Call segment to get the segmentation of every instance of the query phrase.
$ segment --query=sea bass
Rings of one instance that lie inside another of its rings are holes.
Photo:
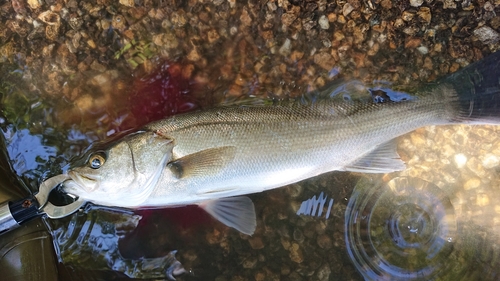
[[[223,223],[247,234],[254,233],[256,221],[253,203],[243,195],[280,187],[334,170],[373,173],[387,173],[405,169],[405,163],[399,158],[393,139],[423,126],[465,123],[470,124],[500,124],[500,51],[483,60],[474,64],[440,81],[426,86],[414,94],[415,98],[394,99],[383,93],[372,93],[371,99],[345,100],[331,97],[331,87],[316,95],[314,102],[285,101],[269,105],[227,106],[179,115],[155,122],[111,145],[108,149],[90,154],[85,165],[71,169],[67,174],[71,179],[64,184],[65,191],[87,201],[102,205],[131,208],[144,207],[161,207],[197,204]]]

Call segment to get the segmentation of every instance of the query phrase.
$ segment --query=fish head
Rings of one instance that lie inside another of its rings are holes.
[[[89,155],[83,165],[71,169],[68,173],[70,180],[65,183],[65,191],[92,202],[100,204],[128,207],[135,206],[146,200],[158,181],[166,164],[172,157],[173,142],[169,139],[152,132],[138,132],[123,139],[105,150],[95,151]]]

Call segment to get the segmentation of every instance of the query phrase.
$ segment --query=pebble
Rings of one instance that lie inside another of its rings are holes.
[[[287,38],[281,47],[280,46],[279,53],[284,56],[288,56],[291,52],[291,40]]]
[[[302,263],[304,259],[302,249],[301,251],[300,247],[298,243],[292,243],[289,249],[289,256],[292,261],[296,263]]]
[[[476,197],[476,204],[481,207],[483,207],[489,205],[490,202],[489,197],[486,193],[478,193]]]
[[[464,154],[460,153],[458,154],[456,154],[454,158],[457,168],[463,168],[467,162],[467,158]]]
[[[410,135],[411,139],[413,145],[418,146],[424,146],[426,142],[426,140],[425,138],[422,134],[414,133]]]
[[[471,171],[479,177],[482,178],[486,175],[486,173],[482,165],[481,165],[482,163],[476,158],[474,157],[468,160],[466,165],[470,171]]]
[[[303,242],[304,240],[304,236],[302,232],[298,229],[295,229],[293,233],[293,237],[295,241],[299,242]]]
[[[194,62],[198,61],[201,57],[197,49],[198,48],[193,48],[189,53],[187,57],[187,59]]]
[[[317,241],[318,246],[323,249],[327,250],[331,248],[332,246],[332,241],[329,235],[325,234],[321,234],[323,235],[318,236]]]
[[[106,65],[105,67],[102,63],[101,65],[97,60],[95,60],[91,63],[90,68],[92,69],[100,72],[104,72],[106,69]]]
[[[381,1],[381,5],[384,9],[388,10],[392,8],[392,0],[383,0]]]
[[[342,10],[342,13],[345,17],[349,15],[354,9],[354,7],[349,3],[345,3]]]
[[[240,19],[243,25],[247,26],[251,26],[252,22],[252,19],[249,14],[247,10],[248,9],[243,9],[243,11],[240,17]]]
[[[468,190],[478,188],[480,186],[481,182],[479,178],[474,177],[466,181],[463,187],[464,187],[465,190]]]
[[[317,275],[317,280],[324,281],[328,281],[331,273],[331,270],[328,264],[324,264],[324,265],[320,267],[317,271],[316,277]]]
[[[258,237],[253,237],[248,239],[248,241],[252,249],[260,249],[264,248],[264,244],[261,238],[262,237],[256,236]]]
[[[423,4],[424,0],[410,0],[410,5],[413,7],[419,7]]]
[[[421,46],[417,47],[417,49],[420,53],[424,55],[427,54],[428,54],[429,51],[427,47],[425,46]]]
[[[443,5],[443,9],[453,9],[457,8],[456,2],[453,0],[442,0]]]
[[[262,281],[266,280],[266,274],[263,272],[257,272],[255,275],[255,281]]]
[[[314,55],[314,62],[324,69],[325,70],[329,71],[330,70],[334,67],[335,61],[332,56],[328,53],[324,52],[321,52]]]
[[[41,7],[41,2],[38,0],[27,0],[28,5],[29,5],[32,10],[35,10]]]
[[[119,0],[119,3],[125,6],[130,7],[134,7],[135,3],[134,4],[134,0]]]
[[[482,166],[483,164],[484,168],[490,169],[498,166],[500,162],[499,156],[489,153],[481,157]]]
[[[432,16],[431,12],[429,7],[421,7],[417,13],[418,17],[428,24],[431,22]]]
[[[268,3],[267,1],[267,6],[270,11],[275,11],[277,8],[277,6],[275,2],[269,1]]]
[[[335,31],[333,35],[334,41],[340,41],[344,39],[345,37],[345,35],[340,31]]]
[[[422,40],[419,38],[411,38],[407,40],[405,44],[405,48],[409,49],[413,49],[419,46],[420,45]]]
[[[496,43],[500,41],[500,37],[499,33],[495,31],[495,30],[488,26],[483,26],[474,30],[474,35],[481,41],[485,44],[487,44]]]
[[[319,26],[323,29],[326,30],[330,28],[329,19],[324,15],[323,15],[319,18],[318,22]]]
[[[412,20],[414,16],[414,13],[408,12],[409,11],[404,11],[401,17],[403,20],[404,21],[408,22]]]
[[[243,267],[247,269],[251,269],[255,268],[258,262],[257,258],[253,257],[249,257],[243,261]]]

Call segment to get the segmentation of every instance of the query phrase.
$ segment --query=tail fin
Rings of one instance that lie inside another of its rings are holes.
[[[472,64],[463,69],[440,81],[440,83],[451,85],[455,90],[458,96],[459,115],[455,121],[462,123],[487,124],[500,124],[500,50],[482,60]]]

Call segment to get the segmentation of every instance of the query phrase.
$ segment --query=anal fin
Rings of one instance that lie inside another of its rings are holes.
[[[250,198],[243,196],[239,196],[237,197],[229,197],[218,199],[205,201],[199,204],[199,206],[216,219],[224,224],[237,230],[245,234],[250,235],[254,233],[256,226],[256,217],[254,205]]]
[[[396,171],[400,171],[406,169],[406,165],[400,158],[396,150],[396,144],[394,140],[388,142],[378,146],[372,151],[357,160],[351,164],[345,167],[346,171],[358,172],[367,173],[388,173]]]

